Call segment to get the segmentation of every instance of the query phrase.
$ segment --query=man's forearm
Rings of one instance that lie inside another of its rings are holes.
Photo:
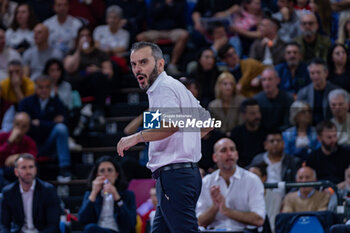
[[[215,206],[211,206],[211,207],[207,209],[204,213],[199,216],[198,217],[198,225],[206,227],[213,222],[218,211],[218,208],[215,208]]]
[[[250,225],[258,226],[258,227],[263,225],[264,221],[264,219],[260,216],[257,214],[253,212],[244,212],[231,209],[228,209],[228,208],[222,213],[226,216],[238,222],[239,222]]]

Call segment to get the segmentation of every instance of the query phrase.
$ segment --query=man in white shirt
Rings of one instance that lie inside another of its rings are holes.
[[[331,120],[336,126],[337,130],[337,134],[338,142],[339,145],[346,145],[344,146],[350,145],[350,114],[348,113],[349,107],[349,94],[343,89],[335,89],[330,92],[328,96],[328,99],[331,110],[333,117]]]
[[[61,50],[62,53],[66,55],[69,51],[73,49],[75,44],[75,39],[77,35],[77,32],[82,25],[82,22],[74,17],[68,14],[69,10],[69,0],[55,0],[54,5],[54,10],[56,14],[43,22],[49,29],[50,36],[49,39],[50,45],[57,49]]]
[[[111,55],[115,55],[121,57],[125,53],[129,46],[129,32],[123,29],[122,28],[124,22],[123,17],[123,12],[121,8],[116,5],[112,5],[107,9],[106,14],[106,19],[107,25],[102,25],[95,28],[93,35],[94,40],[96,46],[101,50]]]
[[[199,128],[189,129],[178,126],[169,126],[165,129],[167,123],[171,122],[170,115],[179,115],[190,109],[198,118],[189,118],[194,120],[198,119],[202,121],[210,118],[209,113],[203,109],[193,95],[186,88],[182,83],[167,75],[164,69],[164,63],[163,54],[161,50],[156,44],[147,42],[139,42],[134,44],[131,50],[130,60],[133,73],[137,79],[141,89],[145,89],[149,98],[149,104],[154,119],[150,121],[158,119],[159,129],[155,128],[147,129],[123,138],[118,142],[117,149],[119,155],[124,157],[124,151],[141,142],[149,142],[149,161],[147,166],[153,173],[153,177],[158,180],[156,188],[157,194],[158,204],[152,229],[152,233],[162,233],[166,232],[177,233],[182,233],[199,232],[195,210],[195,206],[199,196],[202,182],[197,163],[201,157],[201,138],[209,132],[212,128]],[[159,115],[161,115],[163,121],[159,121]]]
[[[262,183],[258,176],[248,171],[243,169],[236,165],[239,156],[234,143],[230,138],[223,138],[214,144],[214,150],[213,159],[216,163],[219,169],[203,178],[203,182],[202,191],[198,201],[196,211],[198,218],[199,225],[212,229],[223,229],[236,232],[242,232],[247,228],[259,227],[263,225],[266,213],[264,197],[264,188]]]
[[[33,233],[43,232],[58,233],[58,229],[60,213],[60,202],[55,189],[52,185],[36,178],[37,168],[36,170],[35,159],[31,154],[22,154],[15,160],[15,174],[18,178],[18,181],[10,184],[3,189],[3,199],[1,205],[1,209],[0,232]]]
[[[34,29],[34,34],[35,46],[33,46],[24,52],[23,57],[23,61],[25,66],[24,69],[25,75],[29,77],[33,80],[42,75],[46,62],[51,58],[63,59],[63,55],[61,51],[49,45],[48,40],[49,36],[49,32],[48,27],[43,24],[37,24]]]

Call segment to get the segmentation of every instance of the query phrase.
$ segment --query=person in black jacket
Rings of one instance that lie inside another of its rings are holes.
[[[126,182],[124,181],[123,172],[115,159],[109,156],[102,156],[96,163],[89,176],[89,185],[92,191],[87,191],[84,196],[83,203],[79,211],[79,222],[86,225],[83,232],[86,233],[111,233],[115,232],[122,233],[130,233],[135,230],[136,220],[136,208],[134,192],[126,190]]]
[[[15,160],[15,173],[18,178],[17,181],[6,186],[3,190],[3,199],[1,203],[1,211],[0,232],[4,233],[15,232],[13,233],[26,232],[55,233],[59,233],[60,206],[60,202],[55,189],[52,185],[36,178],[37,168],[36,170],[35,159],[31,154],[22,154]]]
[[[70,154],[68,146],[68,130],[65,124],[67,117],[66,110],[63,104],[57,96],[53,97],[50,97],[52,82],[50,77],[43,75],[35,79],[35,94],[23,99],[19,104],[19,110],[28,113],[31,118],[31,126],[28,135],[36,141],[39,152],[37,156],[57,154],[60,168],[60,173],[57,179],[61,182],[69,182],[71,178],[70,167],[71,163],[70,158]]]

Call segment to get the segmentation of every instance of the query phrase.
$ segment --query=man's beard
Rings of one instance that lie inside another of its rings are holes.
[[[141,85],[139,85],[141,89],[146,90],[152,85],[157,78],[159,74],[158,73],[158,68],[156,63],[154,67],[154,68],[150,74],[149,77],[147,85],[146,84],[143,88]]]
[[[332,145],[327,145],[323,144],[324,149],[329,152],[331,153],[335,153],[333,152],[337,151],[338,146],[336,145],[338,144]]]
[[[312,31],[302,31],[302,35],[305,37],[310,37],[314,36],[317,32],[318,31],[314,31],[310,30]]]

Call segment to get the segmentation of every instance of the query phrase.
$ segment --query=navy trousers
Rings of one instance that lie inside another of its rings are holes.
[[[158,203],[151,233],[199,233],[197,220],[195,210],[196,204],[201,191],[202,181],[198,167],[191,167],[189,168],[184,168],[162,171],[157,179],[156,188]]]

